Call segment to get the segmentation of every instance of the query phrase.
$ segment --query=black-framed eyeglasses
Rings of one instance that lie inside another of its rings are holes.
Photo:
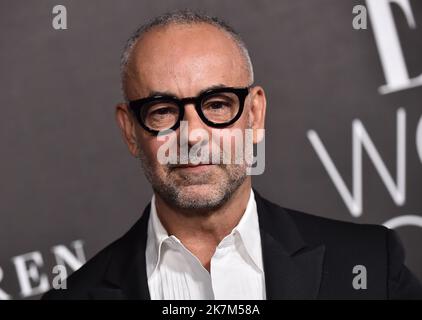
[[[176,130],[179,126],[184,117],[184,108],[186,104],[194,104],[197,112],[203,122],[207,125],[214,128],[223,128],[232,124],[238,120],[243,112],[245,99],[249,93],[250,87],[239,88],[229,87],[222,87],[205,91],[196,97],[189,97],[181,99],[173,96],[163,95],[158,95],[131,101],[129,101],[129,106],[141,126],[150,133],[156,135],[160,132],[164,133],[171,130]]]

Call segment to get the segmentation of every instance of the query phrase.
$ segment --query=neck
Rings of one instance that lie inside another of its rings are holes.
[[[183,244],[188,249],[198,258],[206,269],[209,270],[210,262],[211,258],[214,253],[217,246],[225,236],[226,236],[236,227],[244,213],[250,196],[251,184],[251,180],[249,176],[242,185],[238,188],[227,202],[217,209],[211,211],[206,214],[199,214],[195,215],[194,213],[187,214],[181,210],[170,206],[157,194],[155,193],[157,214],[162,224],[168,233],[177,237]]]

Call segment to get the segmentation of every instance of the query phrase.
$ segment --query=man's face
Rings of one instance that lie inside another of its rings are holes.
[[[245,66],[245,61],[234,41],[226,34],[215,27],[206,24],[172,25],[167,27],[154,29],[143,36],[134,48],[128,66],[125,87],[129,101],[146,97],[156,92],[165,93],[181,98],[196,96],[205,89],[215,86],[246,87],[250,84],[249,75]],[[143,169],[155,192],[170,205],[184,209],[209,210],[220,206],[246,181],[250,183],[250,178],[246,176],[246,164],[214,164],[191,166],[163,165],[158,161],[157,152],[164,143],[143,129],[131,115],[136,147],[131,149],[132,153],[141,159]],[[192,104],[187,104],[183,121],[187,121],[189,136],[193,130],[204,129],[210,138],[212,129],[203,123]],[[250,127],[253,115],[250,111],[250,94],[245,100],[245,108],[240,119],[225,130],[241,129],[244,138],[244,130]],[[189,137],[187,145],[191,147],[199,140]],[[202,146],[211,152],[212,147],[209,141]],[[180,136],[180,128],[174,133]]]

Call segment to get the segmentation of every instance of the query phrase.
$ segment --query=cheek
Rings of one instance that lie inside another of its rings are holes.
[[[162,143],[158,142],[155,137],[154,139],[150,141],[146,144],[145,153],[151,164],[155,164],[158,162],[157,159],[157,153]]]
[[[177,148],[177,136],[173,134],[174,135],[168,135],[161,137],[150,136],[146,136],[142,137],[141,142],[141,147],[144,154],[147,158],[150,164],[154,166],[160,166],[160,162],[158,158],[158,154],[159,155],[163,156],[163,152],[167,153],[168,149],[174,150],[175,146]]]
[[[212,150],[219,150],[225,154],[231,154],[233,158],[236,154],[242,156],[246,141],[246,137],[245,135],[247,127],[246,125],[246,121],[243,123],[237,123],[237,125],[228,129],[222,129],[217,131],[217,134],[214,135],[212,139]]]
[[[157,138],[146,133],[141,131],[137,133],[138,143],[139,148],[141,153],[147,158],[150,163],[154,163],[156,158],[156,154],[161,142],[157,141]]]

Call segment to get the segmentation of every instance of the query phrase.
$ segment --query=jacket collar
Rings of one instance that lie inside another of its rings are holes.
[[[321,281],[323,263],[325,247],[323,245],[313,246],[309,246],[302,237],[294,220],[286,210],[262,198],[255,189],[261,235],[267,299],[313,299],[317,298]]]
[[[267,299],[313,299],[317,297],[320,285],[325,247],[323,245],[315,246],[308,246],[301,235],[293,219],[286,210],[266,200],[254,189],[259,220]],[[107,289],[97,288],[92,293],[95,297],[108,298],[141,299],[150,299],[147,277],[145,252],[146,248],[148,223],[150,211],[150,204],[148,204],[141,217],[136,223],[121,239],[116,242],[111,254],[110,263],[106,271],[105,280],[108,284]]]
[[[105,299],[109,298],[134,299],[150,300],[150,296],[148,286],[146,270],[146,260],[145,255],[148,223],[150,212],[150,204],[148,204],[141,217],[129,231],[121,238],[114,243],[115,246],[111,252],[110,263],[106,271],[105,278],[108,290],[97,289],[92,294],[98,297],[98,295]]]

